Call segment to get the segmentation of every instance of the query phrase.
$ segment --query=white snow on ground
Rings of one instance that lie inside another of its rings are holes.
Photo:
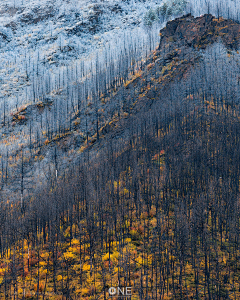
[[[16,112],[23,105],[41,101],[46,97],[56,95],[55,100],[62,118],[59,122],[64,124],[68,118],[64,101],[73,91],[71,87],[80,81],[96,68],[96,58],[101,66],[110,61],[117,65],[120,59],[126,51],[132,51],[132,48],[138,49],[135,59],[143,57],[159,43],[159,27],[156,23],[152,29],[147,29],[142,26],[142,20],[145,13],[152,6],[156,7],[161,2],[137,2],[131,1],[127,2],[115,1],[65,1],[61,0],[53,1],[9,1],[0,2],[0,122],[6,126],[0,126],[0,143],[1,169],[9,169],[8,178],[8,186],[12,189],[13,184],[12,180],[18,180],[20,169],[20,156],[18,149],[24,148],[24,156],[29,154],[29,125],[13,126],[11,113]],[[40,125],[41,121],[32,116],[32,139],[36,140],[36,134],[46,139],[44,133],[46,125],[51,129],[55,119],[51,112],[46,111],[43,115],[43,130]],[[39,182],[44,180],[45,173],[43,165],[49,166],[52,151],[48,151],[41,162],[34,164],[34,168],[26,164],[25,173],[40,174]],[[62,158],[62,162],[67,162],[67,158]],[[19,191],[19,185],[14,185]],[[27,178],[25,176],[24,180],[26,185]]]
[[[155,9],[165,3],[172,5],[182,0],[127,0],[123,1],[119,0],[100,1],[86,0],[4,0],[0,4],[0,96],[4,98],[7,111],[33,101],[33,82],[39,85],[38,76],[48,78],[49,72],[53,82],[61,71],[63,66],[78,64],[80,59],[91,59],[96,51],[105,47],[111,47],[115,53],[119,50],[115,44],[122,44],[127,35],[131,39],[124,42],[137,41],[146,45],[142,47],[144,52],[149,49],[149,42],[148,33],[143,25],[144,16],[149,9]],[[217,15],[219,12],[225,16],[238,18],[239,0],[213,0],[209,1],[203,0],[189,0],[188,10],[195,15],[200,15],[207,12]],[[159,26],[152,30],[152,34],[154,46],[158,43]],[[3,98],[0,101],[1,112],[3,110]],[[38,92],[37,98],[46,91],[42,90]]]
[[[96,67],[96,60],[102,70],[107,62],[113,62],[113,73],[125,54],[135,50],[136,55],[135,60],[143,58],[159,44],[159,31],[165,24],[165,20],[160,18],[150,27],[143,26],[146,14],[150,9],[155,13],[164,3],[169,7],[174,8],[186,0],[111,0],[107,1],[87,0],[0,0],[0,153],[2,157],[2,168],[8,168],[4,161],[23,145],[26,149],[29,144],[29,125],[13,126],[11,112],[18,110],[21,106],[53,97],[58,107],[58,112],[61,116],[60,125],[65,123],[72,111],[72,109],[67,117],[65,99],[70,96],[73,100],[72,107],[76,105],[78,96],[71,94],[77,91],[74,87],[87,76],[90,78]],[[195,17],[207,13],[211,13],[216,16],[220,15],[238,20],[240,19],[240,0],[189,0],[188,4],[183,13],[191,12]],[[54,127],[55,114],[43,114],[44,126]],[[45,138],[39,125],[41,120],[34,120],[31,130],[34,138],[36,133]],[[33,172],[43,173],[40,163],[38,168],[35,163]],[[43,160],[48,167],[49,151]],[[128,61],[124,66],[131,66],[132,61]],[[108,73],[112,65],[108,63]],[[84,88],[80,97],[84,98]],[[5,126],[1,126],[5,116]],[[172,19],[177,15],[173,15],[168,18]]]
[[[49,70],[52,74],[58,74],[63,65],[71,65],[78,60],[89,57],[99,49],[110,43],[115,48],[115,43],[122,42],[125,36],[131,34],[133,38],[147,40],[147,33],[143,28],[139,29],[143,16],[150,7],[159,5],[161,0],[154,2],[145,2],[145,3],[130,1],[129,3],[120,1],[95,2],[91,1],[75,1],[77,0],[65,1],[61,0],[55,1],[24,1],[11,0],[0,3],[0,92],[1,96],[4,97],[9,109],[32,101],[31,88],[33,81],[33,77],[36,78],[39,74],[47,78]]]

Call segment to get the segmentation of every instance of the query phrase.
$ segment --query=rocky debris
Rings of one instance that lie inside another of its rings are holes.
[[[89,12],[89,14],[87,18],[82,20],[78,22],[73,26],[66,29],[67,33],[70,34],[80,35],[83,33],[88,33],[95,34],[101,30],[101,26],[102,22],[101,19],[102,15],[108,11],[111,13],[118,14],[123,12],[122,8],[119,4],[109,5],[98,4],[94,4],[91,8]]]
[[[191,47],[205,49],[208,45],[212,44],[221,38],[224,45],[228,48],[237,50],[239,46],[240,36],[240,24],[232,20],[228,20],[221,18],[216,18],[210,14],[206,14],[203,16],[195,18],[190,14],[184,16],[171,21],[167,22],[166,27],[160,31],[161,38],[160,47],[167,44],[171,42],[177,42],[179,45],[184,44]]]
[[[123,11],[122,7],[118,4],[113,5],[110,9],[112,12],[118,13],[122,13]]]
[[[100,23],[101,25],[101,16],[104,12],[104,8],[103,6],[99,4],[96,4],[92,6],[92,7],[87,18],[81,21],[76,23],[74,26],[67,28],[66,27],[66,32],[69,34],[81,35],[81,33],[89,33],[89,32],[93,34],[97,33],[101,28]]]
[[[32,9],[31,12],[23,12],[20,16],[20,22],[24,23],[25,24],[36,24],[41,21],[46,20],[54,16],[55,15],[55,11],[53,7],[52,6],[48,6],[44,8],[41,8],[37,7]]]
[[[100,25],[100,18],[98,14],[99,13],[93,13],[93,14],[89,16],[87,20],[80,22],[77,23],[73,26],[69,28],[66,28],[66,32],[69,34],[74,34],[78,36],[82,34],[81,33],[90,33],[94,34],[96,33],[101,29],[99,25]]]
[[[5,33],[1,32],[0,33],[0,38],[4,39],[2,40],[10,41],[9,38]]]
[[[61,49],[61,52],[66,53],[70,51],[73,51],[74,49],[74,48],[68,45],[65,46],[64,45]]]
[[[0,40],[6,42],[10,42],[12,38],[12,30],[10,28],[6,28],[2,26],[0,26]]]
[[[10,28],[12,31],[16,31],[17,30],[17,26],[16,22],[12,21],[5,25],[6,28]]]
[[[104,13],[104,6],[100,4],[94,4],[92,8],[94,12],[98,15],[100,15]]]

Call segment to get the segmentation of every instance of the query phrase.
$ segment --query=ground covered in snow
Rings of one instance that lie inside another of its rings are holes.
[[[80,148],[83,141],[96,133],[96,124],[111,120],[114,116],[116,103],[104,102],[101,93],[122,84],[122,78],[127,78],[127,72],[132,72],[137,61],[143,62],[149,52],[157,46],[160,40],[159,31],[165,25],[166,21],[189,11],[196,16],[206,13],[219,14],[230,18],[239,19],[239,5],[237,0],[218,1],[192,0],[111,0],[107,1],[81,0],[7,0],[0,3],[0,128],[1,180],[2,190],[8,195],[10,189],[17,193],[21,189],[30,190],[30,186],[48,179],[47,174],[56,168],[56,147],[51,147],[50,141],[72,132],[72,137],[62,149],[58,149],[59,160],[66,165],[76,148]],[[104,99],[110,99],[108,94]]]
[[[120,57],[127,53],[131,52],[130,56],[136,59],[144,56],[159,43],[159,29],[158,24],[150,28],[143,25],[143,20],[146,13],[151,7],[156,7],[161,4],[161,0],[155,2],[113,1],[29,1],[14,1],[10,0],[0,4],[0,85],[1,133],[0,147],[2,162],[2,185],[8,181],[8,185],[12,186],[14,181],[19,181],[15,190],[19,190],[21,169],[23,169],[19,149],[23,150],[26,157],[25,172],[31,178],[33,173],[37,173],[40,182],[46,178],[46,171],[53,156],[51,149],[39,158],[42,162],[40,166],[34,163],[29,145],[29,138],[32,143],[36,140],[43,144],[47,139],[46,132],[55,130],[56,119],[50,110],[43,114],[34,105],[48,101],[58,103],[58,128],[67,127],[69,123],[68,116],[75,113],[79,107],[79,98],[89,97],[92,81],[86,84],[84,90],[79,91],[79,82],[86,81],[86,74],[96,73],[96,60],[98,60],[100,67],[110,69],[108,81],[115,75],[111,73],[112,65],[117,65]],[[69,110],[66,98],[72,98]],[[125,64],[127,69],[132,62],[132,58]],[[16,119],[15,113],[24,110],[24,114],[18,114]],[[85,106],[90,103],[86,103],[81,111],[85,112]],[[93,131],[89,124],[89,134]],[[75,86],[78,86],[77,96]],[[11,173],[11,167],[16,169]],[[60,121],[59,115],[64,116]],[[91,117],[91,124],[95,121]],[[44,170],[42,165],[47,166]]]
[[[147,10],[160,4],[161,0],[155,2],[113,1],[65,1],[61,0],[55,1],[14,1],[10,0],[0,4],[0,59],[1,67],[0,71],[1,89],[1,94],[10,98],[6,102],[11,106],[16,103],[15,98],[19,98],[17,106],[32,100],[32,96],[30,88],[25,91],[24,95],[21,95],[21,91],[25,90],[25,86],[31,85],[33,78],[50,72],[56,74],[62,66],[71,65],[77,60],[90,55],[98,49],[103,47],[110,43],[124,38],[123,31],[130,32],[140,25]]]

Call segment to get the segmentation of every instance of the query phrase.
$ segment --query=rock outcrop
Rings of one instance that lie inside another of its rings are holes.
[[[184,16],[171,21],[167,22],[166,27],[160,31],[161,38],[160,47],[164,44],[175,42],[196,48],[205,49],[209,45],[214,43],[220,38],[228,49],[233,49],[237,50],[239,46],[240,38],[240,24],[232,20],[228,20],[221,18],[216,18],[210,14],[206,14],[203,16],[195,18],[190,14]]]

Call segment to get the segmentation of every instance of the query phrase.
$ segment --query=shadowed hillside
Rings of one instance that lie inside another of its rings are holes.
[[[240,177],[240,159],[239,155],[240,141],[240,56],[238,52],[240,33],[240,25],[236,22],[207,15],[197,18],[187,15],[170,22],[161,31],[160,45],[143,61],[137,62],[128,71],[128,76],[119,79],[100,96],[104,110],[95,112],[97,122],[91,134],[87,135],[76,148],[74,158],[61,175],[52,174],[46,184],[34,192],[28,201],[0,202],[0,249],[1,253],[0,284],[1,299],[109,299],[109,287],[132,287],[132,299],[240,299],[240,223],[239,187]],[[55,146],[57,152],[63,144],[72,143],[74,131],[69,130],[64,139],[53,137],[46,142],[45,147]],[[25,120],[14,115],[20,122]],[[32,107],[26,109],[47,109]]]

